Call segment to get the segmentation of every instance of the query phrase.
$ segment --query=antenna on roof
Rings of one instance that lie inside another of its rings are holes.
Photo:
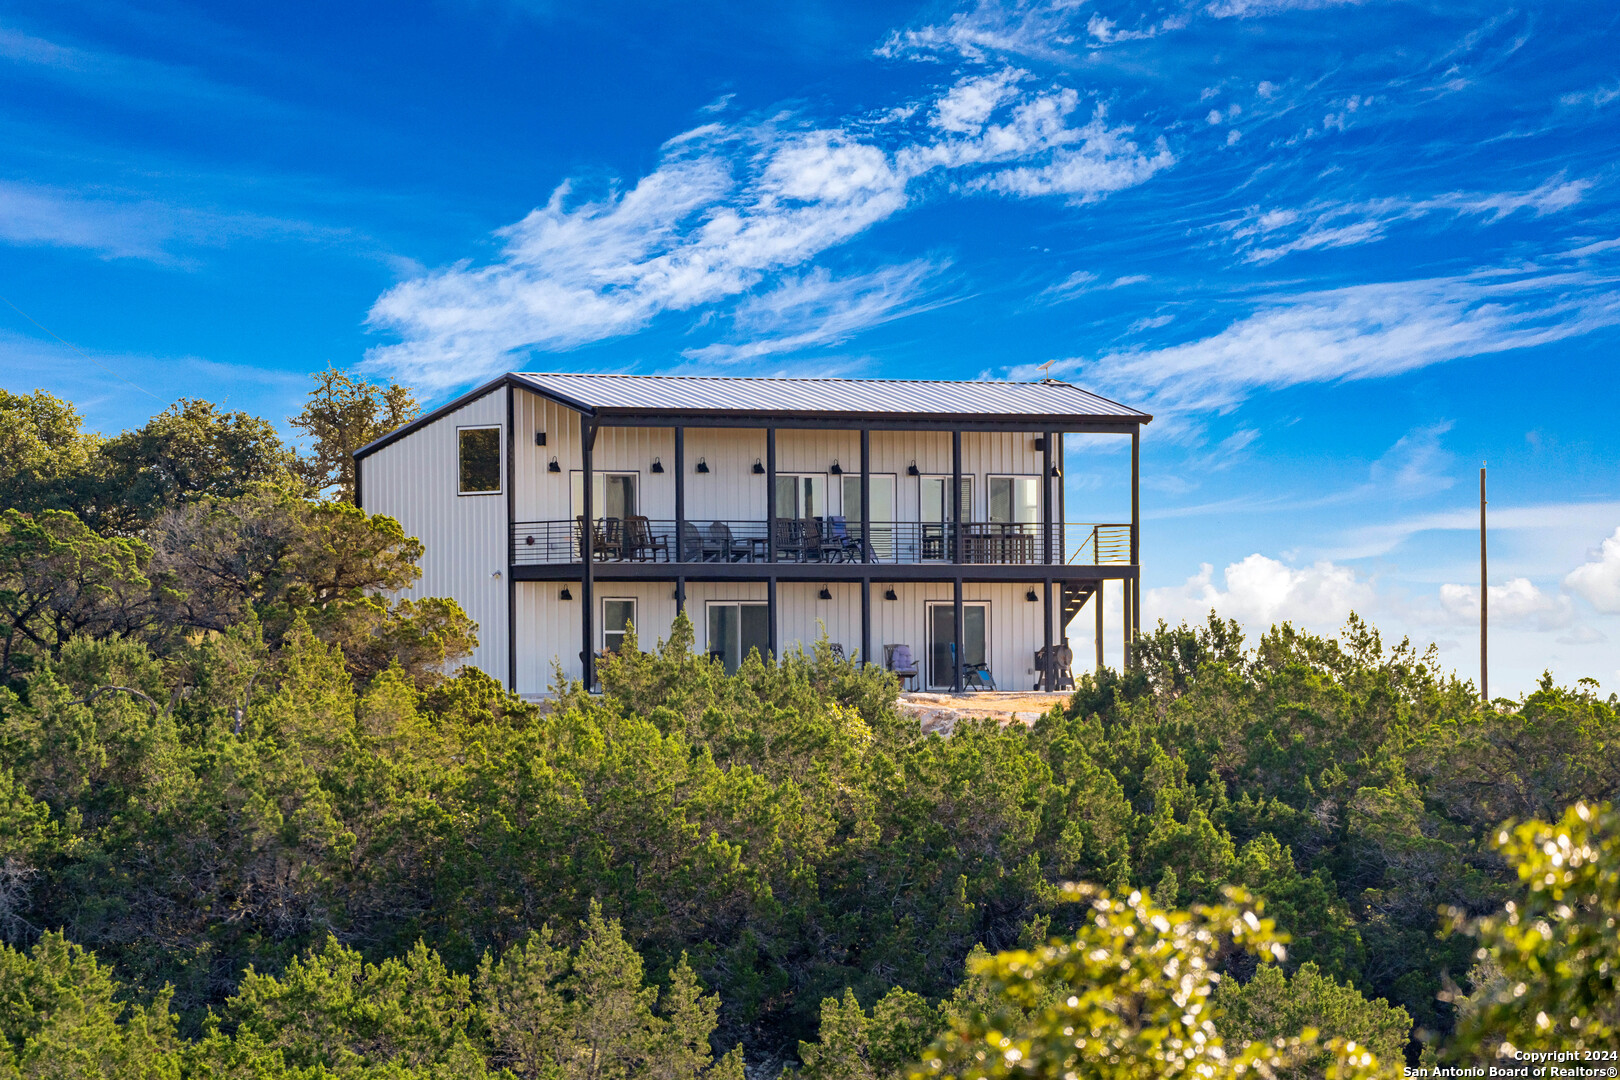
[[[1041,381],[1047,383],[1054,381],[1051,377],[1049,369],[1056,360],[1050,360],[1042,364],[1038,365],[1042,370],[1043,373]]]

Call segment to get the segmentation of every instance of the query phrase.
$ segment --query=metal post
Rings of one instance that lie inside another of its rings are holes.
[[[1054,639],[1053,628],[1053,579],[1048,576],[1044,581],[1043,613],[1045,651],[1041,682],[1043,690],[1050,692],[1054,689],[1053,682],[1054,665],[1053,658]]]
[[[677,611],[677,616],[681,615],[684,611],[686,598],[686,579],[684,575],[677,575],[675,585],[675,596]]]
[[[1480,630],[1480,688],[1482,704],[1488,707],[1491,700],[1488,691],[1488,590],[1486,524],[1486,469],[1483,463],[1480,470]]]
[[[1096,670],[1099,675],[1104,667],[1104,649],[1105,631],[1103,606],[1104,602],[1104,581],[1100,579],[1096,582],[1096,587],[1093,597],[1093,602],[1095,606],[1095,638]]]
[[[684,427],[676,426],[674,430],[675,513],[676,521],[676,558],[678,562],[686,562],[688,557],[685,547],[686,499]]]
[[[1141,577],[1140,558],[1140,447],[1141,424],[1136,424],[1132,429],[1131,554],[1131,560],[1134,576],[1127,593],[1130,606],[1127,618],[1133,637],[1139,631],[1141,618],[1140,611]]]
[[[862,428],[860,434],[860,460],[861,474],[860,483],[861,517],[860,525],[861,561],[866,563],[871,561],[872,548],[870,541],[871,532],[870,493],[870,429]],[[863,661],[867,655],[863,651]]]
[[[1067,522],[1065,500],[1066,474],[1065,433],[1059,431],[1056,435],[1058,441],[1057,458],[1060,468],[1060,475],[1057,486],[1058,510],[1057,514],[1059,547],[1059,562],[1066,562],[1068,558],[1066,547],[1066,530]]]
[[[1047,431],[1042,440],[1043,450],[1041,515],[1042,532],[1044,537],[1043,546],[1043,561],[1049,565],[1053,563],[1053,550],[1052,477],[1054,433]],[[1047,621],[1050,623],[1050,613]]]
[[[1133,652],[1132,600],[1133,584],[1132,579],[1126,578],[1122,580],[1122,631],[1123,649],[1122,670],[1128,670],[1132,666]]]
[[[593,451],[597,430],[595,425],[587,422],[582,415],[581,424],[582,497],[583,525],[581,531],[582,577],[581,598],[582,620],[582,672],[587,692],[594,685],[593,612],[594,561]]]
[[[959,564],[963,561],[961,508],[962,464],[961,430],[954,430],[952,434],[952,488],[946,499],[949,507],[948,518],[952,524],[952,560]],[[960,625],[960,610],[958,606],[958,622]],[[959,674],[958,679],[958,690],[961,690]]]
[[[963,653],[964,625],[963,580],[961,576],[954,578],[954,646],[953,650],[954,670],[954,691],[959,693],[963,692],[965,687],[964,680]]]
[[[515,451],[515,388],[509,384],[506,389],[506,443],[503,481],[505,493],[507,525],[506,552],[504,571],[507,588],[507,612],[508,690],[515,694],[517,681],[516,630],[517,622],[515,606],[516,594],[516,581],[512,566],[514,560],[512,546],[515,521],[516,458]]]
[[[767,579],[768,621],[768,648],[772,659],[778,656],[777,597],[777,578],[773,572]]]
[[[777,554],[777,539],[776,449],[775,428],[766,428],[767,522],[767,561],[775,563]],[[773,643],[775,630],[773,599],[771,632]],[[774,599],[774,577],[771,586]]]
[[[871,578],[863,575],[861,582],[861,642],[860,651],[861,663],[863,667],[870,664],[871,650]]]

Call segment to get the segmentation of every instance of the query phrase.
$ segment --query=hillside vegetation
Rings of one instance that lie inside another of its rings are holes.
[[[478,630],[452,600],[386,600],[415,577],[420,544],[343,500],[342,447],[402,414],[401,397],[328,376],[306,411],[330,418],[322,457],[299,458],[261,421],[189,402],[114,441],[84,434],[70,406],[44,395],[0,395],[0,1052],[7,1075],[394,1076],[742,1077],[801,1067],[807,1077],[1059,1075],[1075,1066],[1042,1050],[1079,1009],[1148,1072],[1084,1068],[1077,1075],[1168,1075],[1161,1028],[1146,1023],[1168,956],[1211,975],[1194,993],[1230,1048],[1319,1029],[1320,1040],[1269,1053],[1289,1076],[1374,1068],[1354,1057],[1457,1053],[1537,1032],[1530,1001],[1555,1024],[1589,1016],[1584,1038],[1613,1040],[1613,976],[1592,966],[1614,945],[1615,822],[1594,804],[1620,789],[1620,703],[1583,682],[1481,710],[1472,687],[1355,618],[1331,639],[1280,625],[1249,645],[1232,622],[1158,629],[1140,641],[1134,669],[1082,677],[1071,700],[1029,727],[966,723],[944,739],[897,715],[895,680],[821,649],[772,661],[751,658],[734,677],[693,651],[690,624],[603,663],[601,695],[563,684],[543,709],[464,667]],[[1557,862],[1574,899],[1548,899],[1537,917],[1592,932],[1530,934],[1512,917],[1551,895],[1535,862],[1560,835],[1582,855]],[[1069,959],[1103,950],[1145,981],[1096,999],[1099,973]],[[1558,822],[1528,841],[1498,827],[1506,820]],[[1572,945],[1555,979],[1539,960],[1555,941]],[[1017,1059],[965,1051],[1018,1037]]]

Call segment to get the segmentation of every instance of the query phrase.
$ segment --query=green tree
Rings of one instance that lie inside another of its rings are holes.
[[[311,376],[316,382],[302,411],[288,422],[311,440],[310,452],[299,461],[299,473],[313,491],[353,503],[355,496],[355,451],[378,438],[418,417],[420,409],[411,390],[391,381],[386,387],[353,378],[334,366]]]
[[[1368,1001],[1352,986],[1339,984],[1331,976],[1323,975],[1314,963],[1306,962],[1289,978],[1278,965],[1262,965],[1247,984],[1228,977],[1218,985],[1212,1002],[1221,1019],[1216,1024],[1222,1037],[1240,1043],[1271,1040],[1293,1035],[1310,1027],[1326,1038],[1352,1041],[1369,1049],[1381,1061],[1399,1064],[1411,1031],[1411,1019],[1405,1010],[1381,1000]],[[1323,1075],[1333,1058],[1323,1049],[1280,1070],[1279,1075],[1301,1080]]]
[[[0,506],[32,514],[49,509],[82,512],[92,491],[95,467],[99,462],[100,438],[82,430],[82,419],[72,404],[39,389],[30,395],[12,394],[0,388]]]

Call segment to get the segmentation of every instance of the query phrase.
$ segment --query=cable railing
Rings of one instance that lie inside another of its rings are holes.
[[[768,521],[693,519],[683,522],[631,516],[599,518],[589,534],[593,560],[598,563],[829,563],[905,564],[957,562],[980,565],[997,564],[1029,565],[1129,563],[1131,526],[1124,524],[964,522],[959,525],[940,522],[873,523],[865,536],[860,523],[836,517],[777,520],[774,536]],[[511,534],[511,564],[518,565],[581,563],[586,536],[583,519],[515,522]]]

